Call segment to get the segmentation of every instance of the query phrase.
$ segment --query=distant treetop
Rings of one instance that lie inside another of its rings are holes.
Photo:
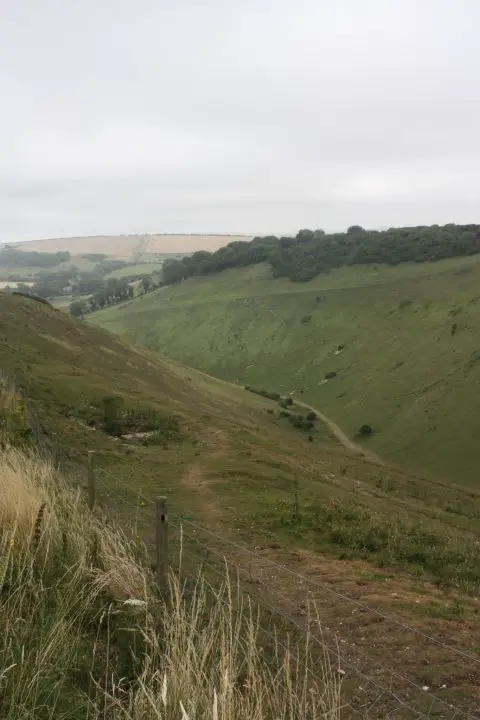
[[[307,281],[331,269],[360,264],[377,264],[395,265],[407,262],[432,262],[451,257],[472,255],[480,253],[480,225],[461,225],[449,224],[444,226],[439,225],[398,228],[391,228],[385,231],[367,230],[358,225],[350,226],[346,232],[326,234],[323,230],[302,229],[293,237],[257,237],[250,241],[235,241],[213,253],[200,251],[178,260],[166,260],[163,267],[163,280],[165,284],[177,283],[190,277],[215,273],[228,268],[243,267],[268,261],[275,277],[287,277],[294,281]]]

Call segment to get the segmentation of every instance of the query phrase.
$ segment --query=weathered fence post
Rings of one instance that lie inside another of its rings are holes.
[[[159,587],[164,590],[167,586],[168,564],[168,513],[167,498],[162,496],[156,498],[155,502],[156,510],[156,576]]]
[[[95,451],[88,451],[88,505],[91,511],[94,509],[95,503],[96,490],[95,467]]]

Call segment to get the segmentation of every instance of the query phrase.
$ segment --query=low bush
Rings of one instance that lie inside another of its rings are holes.
[[[269,391],[265,389],[260,389],[251,387],[247,385],[245,388],[247,391],[261,396],[274,401],[279,401],[282,396],[278,393]]]
[[[360,428],[357,434],[361,437],[368,437],[372,435],[374,431],[372,427],[371,426],[367,424],[363,424]]]
[[[285,418],[291,423],[293,427],[303,431],[310,431],[315,427],[315,423],[306,417],[299,413],[293,413],[286,410],[282,410],[278,412],[280,418]]]
[[[180,428],[178,419],[174,416],[161,413],[155,409],[150,407],[126,408],[124,404],[123,398],[115,396],[106,396],[99,400],[86,401],[83,406],[78,412],[88,426],[103,429],[105,433],[116,437],[125,436],[140,436],[151,433],[150,442],[159,444],[180,438]]]

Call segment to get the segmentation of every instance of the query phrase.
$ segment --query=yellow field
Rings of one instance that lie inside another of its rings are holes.
[[[250,236],[243,235],[175,234],[155,234],[153,235],[104,235],[84,237],[56,238],[30,241],[18,244],[14,246],[18,249],[29,251],[55,252],[68,250],[72,255],[78,255],[90,253],[103,253],[113,257],[129,260],[150,253],[162,254],[185,253],[191,253],[200,250],[213,251],[231,242],[238,240],[250,240]]]

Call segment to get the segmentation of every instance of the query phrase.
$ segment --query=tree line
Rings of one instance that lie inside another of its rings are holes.
[[[69,306],[69,312],[74,316],[79,317],[111,305],[121,303],[134,297],[134,289],[131,283],[133,278],[127,277],[121,278],[109,278],[104,287],[87,298],[79,298],[73,301]],[[144,294],[157,288],[160,284],[159,280],[155,277],[150,275],[145,275],[134,278],[140,280],[139,288],[141,293]]]
[[[70,259],[70,252],[66,251],[61,251],[54,253],[31,251],[24,251],[18,250],[7,245],[0,252],[0,268],[19,268],[36,267],[47,268],[55,266]]]
[[[344,233],[326,233],[322,230],[301,229],[295,237],[278,237],[274,236],[256,237],[251,241],[235,241],[213,253],[200,251],[178,260],[167,259],[163,267],[163,284],[174,284],[190,277],[206,275],[230,268],[243,267],[267,261],[271,267],[274,277],[286,277],[293,281],[307,281],[325,272],[339,267],[366,264],[395,265],[408,262],[420,263],[437,261],[443,259],[480,253],[480,225],[464,225],[448,224],[443,226],[436,225],[398,228],[391,228],[385,231],[367,230],[358,225],[349,227]]]

